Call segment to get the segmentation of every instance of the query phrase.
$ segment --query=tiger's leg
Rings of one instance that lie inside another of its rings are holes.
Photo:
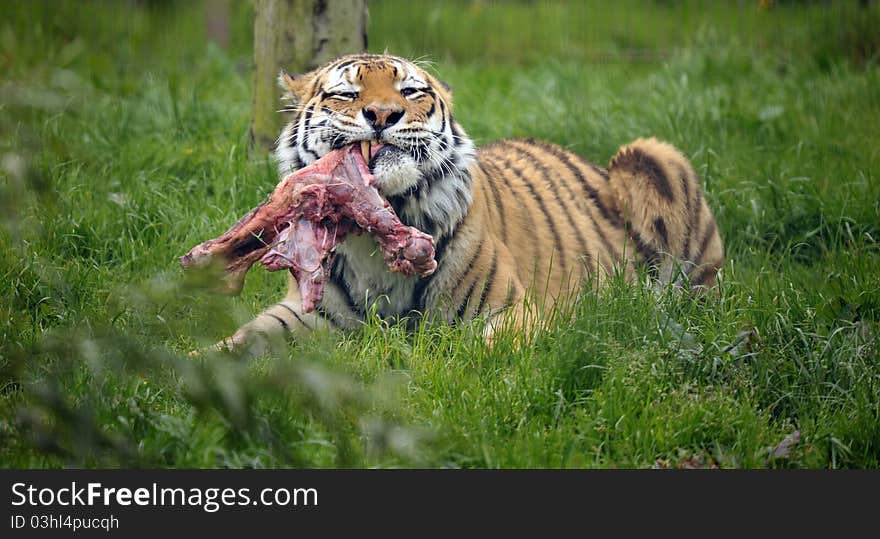
[[[523,302],[519,302],[509,308],[489,314],[483,329],[483,338],[490,349],[495,345],[499,335],[510,335],[515,345],[520,346],[526,345],[530,342],[535,330],[541,325],[536,316],[527,308]]]
[[[532,342],[536,332],[547,328],[547,313],[553,309],[553,300],[546,298],[537,298],[517,279],[512,279],[507,286],[505,294],[492,297],[483,310],[474,315],[485,317],[485,324],[482,331],[482,335],[484,340],[490,348],[494,347],[499,336],[510,339],[515,346],[526,346]]]
[[[531,345],[539,334],[549,331],[561,324],[567,326],[573,322],[574,309],[570,308],[572,303],[578,296],[574,291],[570,291],[556,302],[546,301],[540,305],[532,300],[521,299],[505,309],[497,309],[488,313],[483,331],[483,338],[490,348],[494,347],[499,338],[508,339],[516,348]]]
[[[548,330],[560,321],[560,316],[570,316],[573,311],[571,308],[579,293],[588,284],[594,288],[607,277],[587,265],[584,257],[579,270],[563,275],[557,274],[555,280],[546,279],[540,283],[535,280],[546,272],[535,269],[531,284],[525,285],[519,274],[509,272],[504,274],[500,271],[493,272],[495,278],[488,279],[481,295],[485,301],[481,301],[482,309],[478,307],[472,315],[485,317],[486,322],[483,328],[483,339],[493,348],[500,335],[510,338],[514,346],[525,346],[532,343],[538,332]],[[507,267],[515,268],[514,260],[507,247],[497,246],[498,259]]]
[[[703,195],[699,179],[688,160],[675,147],[652,138],[637,140],[621,148],[608,166],[609,184],[616,209],[623,218],[637,260],[646,266],[651,274],[664,283],[681,280],[689,283],[694,288],[710,288],[716,283],[717,274],[723,264],[723,245],[713,216]]]
[[[256,356],[268,353],[272,342],[283,337],[288,333],[301,335],[318,328],[329,327],[334,327],[333,323],[324,317],[315,313],[303,313],[301,307],[301,298],[298,284],[293,276],[288,274],[289,286],[288,291],[283,300],[269,307],[260,313],[252,320],[238,329],[233,335],[222,340],[209,347],[207,351],[239,351],[246,350],[251,355]],[[325,293],[333,294],[336,290],[325,290]]]

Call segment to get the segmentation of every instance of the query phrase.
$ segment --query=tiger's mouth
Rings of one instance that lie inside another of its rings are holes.
[[[385,143],[373,140],[361,140],[360,143],[360,152],[363,157],[365,162],[369,163],[379,150],[385,146]]]

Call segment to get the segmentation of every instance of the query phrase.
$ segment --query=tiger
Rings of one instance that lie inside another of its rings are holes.
[[[415,62],[387,54],[359,54],[340,57],[309,72],[294,76],[282,71],[278,79],[286,102],[282,110],[290,116],[276,143],[274,154],[281,177],[312,163],[334,149],[357,143],[364,146],[377,189],[405,224],[430,234],[435,241],[437,270],[429,276],[409,276],[389,271],[373,240],[368,235],[350,235],[336,248],[321,302],[313,313],[302,312],[299,287],[291,274],[286,296],[214,346],[229,350],[247,348],[262,354],[271,340],[286,334],[301,335],[319,328],[354,329],[373,313],[383,318],[424,319],[427,312],[450,324],[485,317],[484,338],[489,339],[505,319],[519,320],[517,328],[526,333],[536,321],[524,313],[526,297],[540,297],[547,307],[562,297],[576,295],[588,282],[599,287],[615,274],[630,280],[646,274],[656,282],[698,289],[713,288],[724,261],[722,240],[693,165],[674,146],[653,138],[641,138],[621,147],[605,169],[558,145],[534,139],[502,140],[477,148],[454,116],[451,88]]]

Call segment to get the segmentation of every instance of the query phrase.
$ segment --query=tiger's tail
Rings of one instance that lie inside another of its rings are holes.
[[[627,229],[633,258],[663,283],[676,282],[689,283],[692,288],[710,288],[716,284],[717,275],[724,262],[723,246],[713,215],[703,195],[700,180],[687,159],[673,146],[652,138],[637,140],[621,148],[611,161],[608,169],[613,202]]]

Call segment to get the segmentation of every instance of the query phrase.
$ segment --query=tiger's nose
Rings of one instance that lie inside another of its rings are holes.
[[[372,106],[365,107],[362,111],[364,117],[370,126],[379,131],[395,124],[402,118],[404,114],[402,110],[398,108],[378,106]]]

